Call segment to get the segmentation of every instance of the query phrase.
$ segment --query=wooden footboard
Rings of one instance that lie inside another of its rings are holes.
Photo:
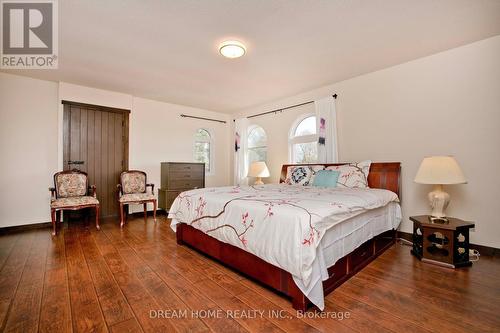
[[[259,282],[274,289],[292,299],[292,305],[295,310],[306,311],[310,303],[294,282],[291,274],[263,260],[252,254],[232,245],[220,241],[186,224],[182,223],[177,225],[176,235],[178,244],[185,244],[209,256]],[[390,230],[370,239],[352,252],[341,259],[334,265],[328,268],[329,278],[322,282],[325,296],[346,281],[391,246],[395,241],[395,230]]]

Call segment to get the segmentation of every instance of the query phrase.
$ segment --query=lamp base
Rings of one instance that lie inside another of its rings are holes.
[[[254,183],[254,185],[262,185],[264,184],[261,177],[257,177]]]
[[[428,195],[429,202],[432,209],[431,216],[433,217],[442,218],[446,217],[444,212],[449,204],[450,198],[449,194],[443,191],[443,185],[436,185],[432,191]]]
[[[449,222],[448,218],[444,217],[439,217],[429,216],[429,221],[432,223],[441,224],[445,224],[449,223]]]

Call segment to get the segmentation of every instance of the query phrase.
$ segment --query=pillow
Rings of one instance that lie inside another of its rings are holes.
[[[332,166],[325,168],[328,170],[335,170],[340,172],[340,174],[337,183],[337,187],[360,188],[368,188],[368,182],[367,178],[369,173],[371,162],[372,161],[368,160],[357,163],[351,163],[343,165],[336,166]]]
[[[340,174],[340,172],[336,170],[321,170],[316,173],[312,184],[313,186],[328,187],[336,187],[337,185],[338,178]]]
[[[317,171],[323,170],[325,168],[322,166],[289,166],[287,169],[287,175],[285,183],[291,185],[301,185],[306,186],[311,184]]]

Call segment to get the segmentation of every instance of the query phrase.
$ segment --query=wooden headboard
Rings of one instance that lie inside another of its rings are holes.
[[[377,188],[389,190],[397,194],[401,201],[400,182],[400,178],[401,162],[372,162],[370,168],[368,179],[368,184],[370,188]],[[337,163],[335,164],[284,164],[282,167],[280,179],[280,183],[285,182],[288,167],[291,166],[326,166],[324,167],[333,166],[344,165],[349,163]]]

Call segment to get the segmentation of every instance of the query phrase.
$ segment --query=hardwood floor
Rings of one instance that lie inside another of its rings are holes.
[[[1,331],[10,332],[174,332],[372,332],[471,332],[500,331],[500,260],[484,257],[470,268],[452,270],[419,262],[409,254],[409,248],[398,243],[327,297],[325,312],[308,311],[307,316],[300,316],[293,310],[289,301],[187,247],[177,245],[167,219],[160,216],[156,224],[150,219],[146,224],[142,218],[131,218],[122,231],[119,227],[119,221],[103,221],[101,231],[96,231],[92,224],[74,222],[64,226],[56,237],[51,237],[49,229],[27,231],[22,233],[0,236],[0,319]],[[339,315],[347,316],[340,321]]]

